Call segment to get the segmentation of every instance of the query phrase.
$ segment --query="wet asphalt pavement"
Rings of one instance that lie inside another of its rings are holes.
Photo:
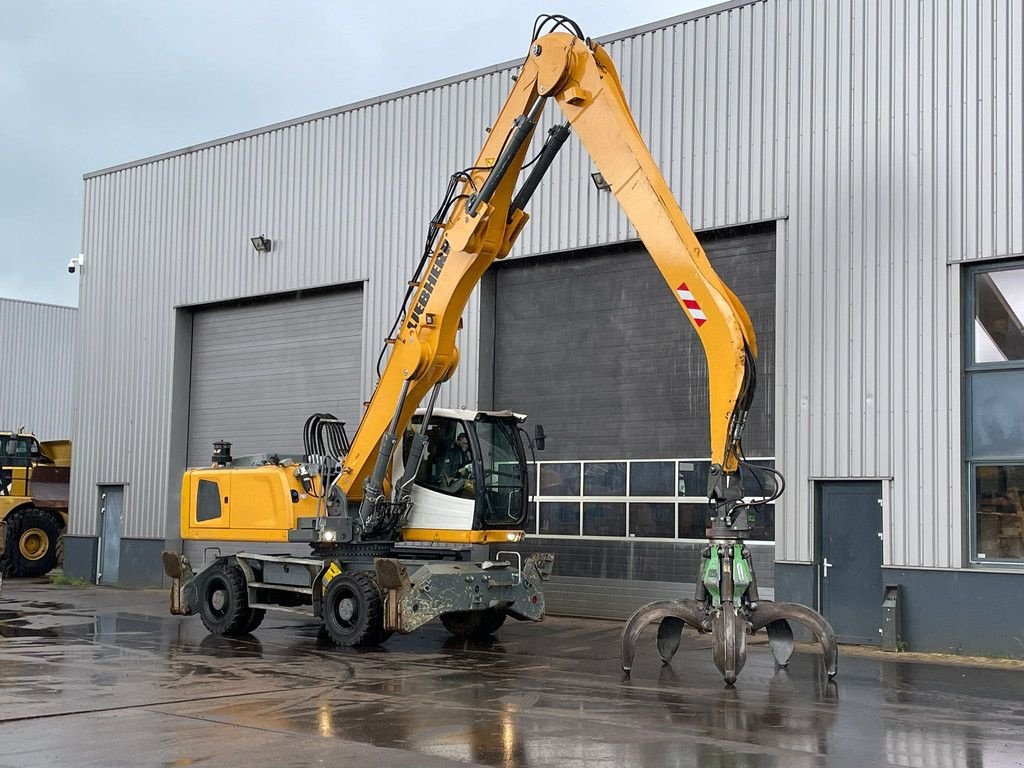
[[[336,650],[302,616],[272,615],[252,636],[235,640],[207,635],[198,619],[167,616],[164,592],[56,587],[37,581],[6,581],[0,600],[0,766],[44,766],[443,766],[473,764],[492,766],[964,766],[989,768],[1024,765],[1024,670],[895,661],[841,653],[839,678],[830,685],[811,646],[801,646],[787,670],[777,670],[766,646],[753,646],[736,688],[726,688],[712,662],[706,639],[688,636],[670,668],[658,661],[652,629],[641,641],[632,678],[624,679],[618,664],[619,622],[550,618],[541,625],[508,623],[491,643],[471,644],[451,639],[439,624],[389,640],[384,649],[362,652]]]

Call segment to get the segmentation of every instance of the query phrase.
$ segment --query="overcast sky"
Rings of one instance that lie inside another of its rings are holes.
[[[77,306],[78,278],[67,273],[67,262],[80,251],[84,173],[345,104],[524,56],[536,15],[555,11],[573,17],[590,37],[599,37],[711,5],[715,0],[557,0],[477,3],[415,2],[332,2],[245,0],[110,1],[0,0],[0,296]]]

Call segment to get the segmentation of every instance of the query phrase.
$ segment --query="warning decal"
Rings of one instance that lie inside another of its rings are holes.
[[[707,317],[701,309],[699,304],[684,282],[676,289],[684,306],[698,328],[707,321]]]

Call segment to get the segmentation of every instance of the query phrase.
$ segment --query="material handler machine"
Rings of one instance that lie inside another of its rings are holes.
[[[540,584],[551,571],[551,555],[533,555],[520,565],[516,553],[500,553],[494,561],[466,555],[461,546],[521,540],[526,514],[526,460],[519,415],[509,412],[460,412],[435,409],[438,388],[453,375],[459,360],[455,338],[467,300],[489,265],[509,252],[528,219],[527,204],[570,132],[578,136],[605,184],[616,197],[701,340],[708,361],[711,450],[708,540],[694,598],[651,603],[631,616],[622,635],[622,667],[628,673],[642,627],[659,620],[658,649],[666,664],[677,650],[684,624],[714,635],[714,661],[730,685],[746,662],[745,635],[765,627],[777,662],[786,665],[794,645],[789,619],[805,624],[822,642],[827,675],[836,673],[837,651],[833,632],[823,617],[805,606],[760,601],[746,538],[749,508],[756,503],[741,483],[742,435],[755,384],[756,338],[746,309],[714,271],[638,131],[610,56],[565,16],[542,16],[510,93],[473,165],[452,175],[445,198],[429,226],[423,255],[381,357],[388,360],[351,444],[340,424],[328,415],[315,415],[306,424],[306,455],[293,459],[273,455],[239,467],[219,445],[213,468],[187,471],[182,486],[182,536],[186,539],[307,542],[313,551],[304,557],[241,554],[219,559],[196,576],[183,555],[164,553],[165,571],[173,578],[172,610],[177,613],[199,612],[211,632],[252,630],[268,607],[297,607],[321,617],[331,637],[341,645],[378,643],[393,631],[406,632],[437,616],[456,634],[492,633],[506,617],[540,620],[544,604]],[[457,479],[438,471],[437,437],[466,433],[473,457]],[[525,162],[543,107],[554,103],[566,120],[550,129],[536,157]],[[753,477],[774,471],[746,464]],[[772,499],[782,493],[778,475]]]

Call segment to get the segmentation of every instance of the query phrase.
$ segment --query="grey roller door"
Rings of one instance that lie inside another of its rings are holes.
[[[516,261],[502,265],[495,276],[494,406],[528,413],[532,423],[541,423],[550,437],[543,459],[667,458],[707,455],[709,446],[707,365],[702,345],[655,266],[639,243],[598,252]],[[743,443],[748,456],[773,454],[775,227],[771,225],[701,233],[701,241],[713,265],[750,312],[760,347],[757,391]]]
[[[188,457],[188,466],[209,466],[213,441],[223,439],[231,442],[233,456],[265,452],[302,453],[302,424],[312,412],[331,412],[345,421],[351,438],[361,412],[362,291],[358,287],[256,301],[198,311],[193,315],[193,330]],[[198,567],[210,556],[244,550],[262,552],[298,551],[295,546],[186,541],[183,550]]]
[[[701,343],[651,259],[638,243],[623,247],[506,263],[495,272],[494,406],[528,413],[531,423],[542,423],[549,438],[541,460],[604,460],[708,457],[709,448],[707,364]],[[692,596],[702,545],[691,542],[642,541],[628,538],[588,539],[531,537],[523,546],[523,552],[548,551],[556,553],[554,574],[545,587],[551,613],[621,618],[643,603],[660,599]],[[746,306],[756,331],[760,350],[757,389],[743,443],[748,456],[773,455],[774,406],[775,226],[771,225],[701,233],[700,239],[714,267]],[[759,583],[766,595],[772,594],[774,550],[757,549]]]
[[[312,412],[331,412],[348,422],[351,436],[360,412],[362,292],[356,288],[197,311],[193,318],[193,331],[188,458],[188,466],[208,466],[214,440],[231,441],[234,456],[264,452],[302,452],[302,423]]]

